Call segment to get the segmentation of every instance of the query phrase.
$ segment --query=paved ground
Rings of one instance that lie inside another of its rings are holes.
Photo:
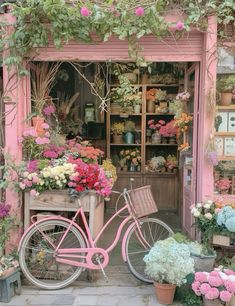
[[[56,291],[47,291],[24,285],[22,289],[22,294],[19,296],[14,296],[9,303],[0,303],[1,306],[71,306],[162,306],[157,301],[154,293],[154,289],[152,285],[144,285],[129,274],[125,266],[115,266],[117,267],[112,267],[107,270],[109,280],[108,284],[100,274],[95,277],[96,278],[92,283],[84,280],[79,282],[77,281],[70,287]],[[86,278],[84,274],[83,279]]]

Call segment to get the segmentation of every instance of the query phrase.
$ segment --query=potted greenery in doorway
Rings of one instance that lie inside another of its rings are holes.
[[[157,241],[151,249],[149,253],[145,255],[144,260],[146,264],[146,268],[145,270],[147,275],[154,280],[154,284],[158,301],[162,304],[167,305],[171,304],[173,302],[176,286],[180,286],[186,283],[186,278],[189,274],[194,273],[194,262],[190,255],[190,251],[187,245],[182,243],[178,243],[174,238],[171,237],[164,240]]]
[[[232,98],[233,94],[232,92],[235,86],[235,75],[229,75],[231,76],[227,76],[220,78],[217,82],[217,89],[220,94],[220,104],[223,105],[230,105],[232,102]]]

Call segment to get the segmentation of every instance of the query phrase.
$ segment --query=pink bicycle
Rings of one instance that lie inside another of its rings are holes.
[[[60,289],[70,284],[75,281],[84,269],[91,269],[96,270],[101,269],[105,277],[104,268],[108,265],[110,252],[116,246],[125,225],[129,225],[123,236],[122,243],[122,255],[124,262],[126,262],[132,274],[140,280],[149,283],[153,281],[145,275],[145,265],[143,259],[144,256],[157,240],[164,239],[173,233],[170,227],[163,222],[147,216],[158,211],[151,192],[150,186],[144,186],[139,188],[129,190],[125,189],[119,194],[124,197],[125,205],[121,208],[109,219],[95,239],[92,237],[79,197],[78,200],[78,209],[72,220],[59,216],[49,216],[40,221],[34,222],[24,234],[20,242],[19,249],[19,260],[22,271],[28,280],[35,285],[41,288],[48,289]],[[128,212],[121,223],[116,233],[114,240],[107,249],[97,247],[97,243],[102,235],[104,231],[111,222],[124,211]],[[78,216],[82,218],[83,228],[76,223]]]

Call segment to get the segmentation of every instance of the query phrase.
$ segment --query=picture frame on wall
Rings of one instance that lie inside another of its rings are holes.
[[[228,112],[218,112],[217,117],[216,115],[217,125],[215,121],[215,124],[216,132],[228,132]]]
[[[225,137],[224,142],[224,156],[235,156],[235,137]]]
[[[223,137],[215,137],[214,143],[215,145],[216,151],[218,155],[219,156],[223,156],[224,154],[224,150]]]

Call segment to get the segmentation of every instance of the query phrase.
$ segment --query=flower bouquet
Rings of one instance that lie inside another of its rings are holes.
[[[192,284],[192,289],[197,296],[203,297],[204,305],[212,305],[208,301],[214,301],[213,305],[222,306],[223,305],[231,300],[235,293],[235,272],[231,270],[227,269],[221,270],[223,269],[215,269],[209,273],[207,272],[195,272],[194,282]]]
[[[153,172],[158,172],[163,171],[163,168],[165,171],[165,165],[166,161],[164,157],[162,156],[156,156],[158,157],[154,157],[150,159],[148,166],[149,170]]]
[[[156,120],[152,119],[147,122],[149,129],[153,130],[154,131],[158,131],[167,123],[163,120],[160,120],[155,122],[155,121]]]
[[[178,129],[175,124],[175,120],[171,120],[171,121],[167,123],[167,124],[160,127],[159,132],[162,137],[169,139],[169,142],[174,144],[176,139],[175,139],[177,132]]]
[[[175,155],[168,155],[166,159],[166,161],[165,166],[166,164],[167,170],[168,168],[170,172],[177,167],[178,163],[177,159]]]
[[[178,93],[176,96],[176,100],[187,101],[188,101],[190,97],[190,93],[187,91],[183,91],[185,92]]]
[[[120,153],[121,160],[121,164],[124,168],[126,166],[127,169],[125,169],[130,171],[131,166],[133,169],[132,171],[134,171],[134,169],[139,170],[136,168],[139,168],[141,165],[141,153],[139,149],[138,148],[134,148],[134,149],[121,150]]]
[[[219,191],[221,193],[228,193],[229,190],[231,186],[231,181],[227,178],[223,178],[219,180],[216,183],[216,187]]]

